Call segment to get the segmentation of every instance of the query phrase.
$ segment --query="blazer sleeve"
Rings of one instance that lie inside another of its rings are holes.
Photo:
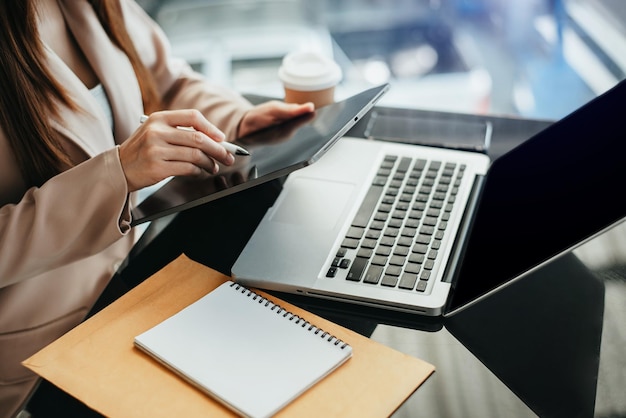
[[[130,218],[127,187],[117,148],[113,148],[55,176],[38,188],[30,188],[17,204],[4,204],[0,209],[0,287],[1,288],[103,251],[130,231]]]
[[[141,7],[132,0],[122,0],[123,10],[126,26],[129,32],[142,61],[152,73],[154,77],[166,109],[175,109],[194,108],[200,110],[210,121],[224,132],[229,140],[236,139],[239,123],[244,115],[253,105],[235,91],[209,82],[200,74],[192,70],[186,62],[172,56],[169,42],[161,28],[149,17]]]

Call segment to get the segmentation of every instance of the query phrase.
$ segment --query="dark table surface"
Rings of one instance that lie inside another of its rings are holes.
[[[279,296],[395,349],[428,361],[436,366],[436,372],[394,413],[395,417],[592,417],[626,417],[626,239],[626,225],[620,224],[460,314],[444,320],[281,294]],[[235,195],[152,222],[148,230],[112,283],[111,289],[103,296],[102,305],[113,299],[120,288],[131,287],[146,278],[182,253],[195,260],[226,274],[262,216],[280,192],[281,181],[276,180]],[[525,120],[509,117],[471,115],[376,107],[375,112],[403,117],[448,119],[452,123],[467,121],[488,121],[493,127],[489,155],[495,158],[550,125],[549,121]],[[366,117],[347,134],[361,138],[366,134],[368,121]],[[227,218],[239,220],[238,227],[233,229]]]

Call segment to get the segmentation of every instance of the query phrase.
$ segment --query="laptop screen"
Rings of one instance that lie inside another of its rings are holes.
[[[319,108],[313,113],[255,133],[236,141],[250,152],[250,156],[236,156],[236,163],[230,167],[222,166],[219,173],[202,178],[177,177],[172,179],[147,198],[133,210],[133,225],[135,225],[221,198],[228,195],[288,174],[314,162],[360,119],[364,116],[388,89],[389,85],[385,84],[362,92],[344,100]]]
[[[493,162],[486,179],[449,308],[453,311],[527,271],[573,248],[626,217],[626,207],[623,203],[622,192],[626,175],[626,121],[623,110],[626,102],[626,81],[615,87],[549,127]]]

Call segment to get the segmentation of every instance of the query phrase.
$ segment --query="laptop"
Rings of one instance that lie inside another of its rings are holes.
[[[232,268],[233,279],[247,286],[398,311],[444,318],[460,312],[622,221],[626,215],[626,206],[621,203],[626,161],[626,126],[622,112],[626,98],[626,82],[622,82],[492,162],[486,155],[474,152],[344,137],[317,163],[289,175],[275,203],[266,213]]]
[[[314,112],[257,132],[237,140],[236,144],[244,147],[251,154],[247,156],[236,155],[236,163],[229,167],[221,166],[219,173],[201,178],[191,177],[173,177],[141,202],[132,211],[132,225],[134,226],[220,199],[278,178],[314,163],[360,120],[389,89],[388,83],[365,90],[344,100],[319,108]]]

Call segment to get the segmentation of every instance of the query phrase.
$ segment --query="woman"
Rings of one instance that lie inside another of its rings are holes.
[[[10,416],[18,410],[37,381],[19,362],[80,322],[137,240],[130,226],[133,192],[173,175],[202,175],[233,163],[233,157],[217,144],[313,110],[311,105],[290,105],[274,101],[255,107],[233,92],[207,83],[184,63],[170,57],[164,34],[133,0],[5,0],[0,3],[0,375],[0,416]],[[197,132],[178,130],[175,126],[193,126]],[[140,125],[141,114],[151,114],[146,122]]]

